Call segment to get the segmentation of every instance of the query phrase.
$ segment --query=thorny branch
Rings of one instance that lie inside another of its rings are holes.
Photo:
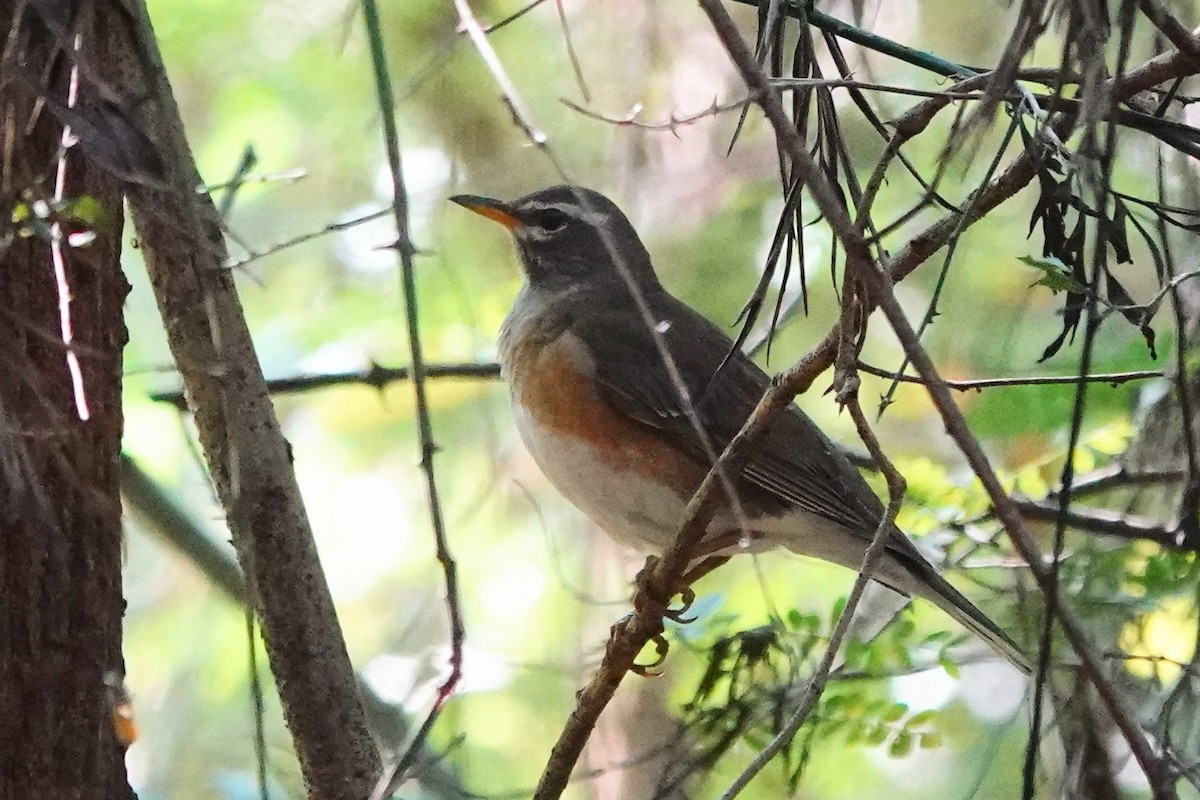
[[[361,385],[379,390],[391,383],[410,380],[413,373],[406,367],[390,367],[374,364],[366,369],[275,378],[267,381],[268,390],[274,395],[298,393],[342,386]],[[1059,375],[1021,376],[948,380],[946,385],[958,391],[979,391],[994,388],[1048,385],[1068,385],[1078,381],[1078,376]],[[459,363],[425,363],[425,379],[497,380],[500,376],[500,366],[494,362],[463,362]],[[1163,377],[1164,373],[1156,370],[1138,370],[1118,373],[1098,373],[1085,377],[1090,382],[1115,386],[1129,382]],[[865,373],[902,382],[920,385],[922,379],[911,375],[903,375],[859,361],[857,368]],[[153,401],[170,404],[181,410],[187,410],[186,397],[181,391],[154,392],[150,397]]]
[[[397,232],[396,250],[400,259],[403,297],[405,302],[408,340],[421,455],[420,465],[425,477],[432,531],[434,536],[437,559],[442,568],[446,591],[445,603],[450,626],[449,673],[439,687],[430,711],[405,752],[385,767],[371,795],[374,800],[383,800],[404,782],[408,769],[422,751],[427,737],[445,704],[454,693],[462,676],[465,629],[459,592],[457,566],[449,548],[433,460],[436,451],[426,390],[426,370],[420,333],[414,259],[416,250],[410,235],[407,192],[404,180],[395,110],[381,23],[375,0],[363,0],[364,21],[367,31],[392,185],[392,210]]]
[[[267,388],[274,395],[291,394],[343,386],[361,385],[381,390],[390,383],[411,380],[414,373],[409,367],[386,367],[373,363],[368,369],[351,371],[289,376],[268,380]],[[424,380],[443,379],[494,380],[500,377],[499,364],[492,362],[428,363],[424,363]],[[182,411],[187,410],[187,399],[182,391],[164,391],[150,394],[152,400],[172,405]]]

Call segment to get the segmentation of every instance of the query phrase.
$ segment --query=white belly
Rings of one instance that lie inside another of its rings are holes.
[[[598,459],[585,441],[555,434],[541,426],[519,404],[513,403],[516,426],[525,445],[544,474],[560,493],[616,541],[646,553],[661,553],[671,541],[682,521],[687,499],[682,499],[672,490],[663,485],[644,480],[634,480]]]

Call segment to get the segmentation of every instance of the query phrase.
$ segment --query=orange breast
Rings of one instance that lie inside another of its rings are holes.
[[[536,427],[586,443],[595,452],[597,460],[613,470],[630,473],[666,485],[685,498],[691,495],[706,474],[706,470],[671,445],[653,428],[621,413],[601,397],[592,374],[591,358],[584,344],[568,332],[543,345],[526,339],[509,350],[507,366],[514,399]],[[529,431],[535,438],[537,431]]]

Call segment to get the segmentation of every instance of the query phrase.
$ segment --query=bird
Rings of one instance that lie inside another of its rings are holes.
[[[476,195],[458,194],[448,199],[505,227],[513,237],[523,270],[524,282],[500,330],[498,350],[502,376],[509,386],[516,426],[523,443],[551,484],[611,538],[650,555],[661,554],[671,543],[683,519],[685,507],[719,454],[743,426],[772,379],[715,324],[665,289],[635,228],[615,203],[597,191],[573,185],[556,185],[507,201]],[[822,431],[793,403],[774,417],[767,432],[732,485],[701,539],[701,555],[714,556],[779,548],[858,570],[885,512],[882,504],[859,472]],[[890,522],[884,553],[872,579],[903,596],[929,600],[1027,674],[1031,664],[1022,650],[1002,629],[943,578],[906,535]]]

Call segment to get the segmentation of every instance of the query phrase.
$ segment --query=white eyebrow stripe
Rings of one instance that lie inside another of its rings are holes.
[[[548,203],[536,202],[528,205],[523,210],[527,209],[534,212],[552,210],[556,210],[572,218],[578,219],[582,217],[584,211],[580,206],[571,204],[559,203]]]
[[[522,212],[533,213],[551,210],[556,210],[570,218],[582,221],[598,227],[602,226],[608,222],[608,215],[598,209],[591,206],[582,207],[577,204],[550,202],[532,202],[517,210]],[[542,241],[548,238],[551,234],[535,224],[528,224],[524,226],[524,235],[526,239],[534,241]]]

